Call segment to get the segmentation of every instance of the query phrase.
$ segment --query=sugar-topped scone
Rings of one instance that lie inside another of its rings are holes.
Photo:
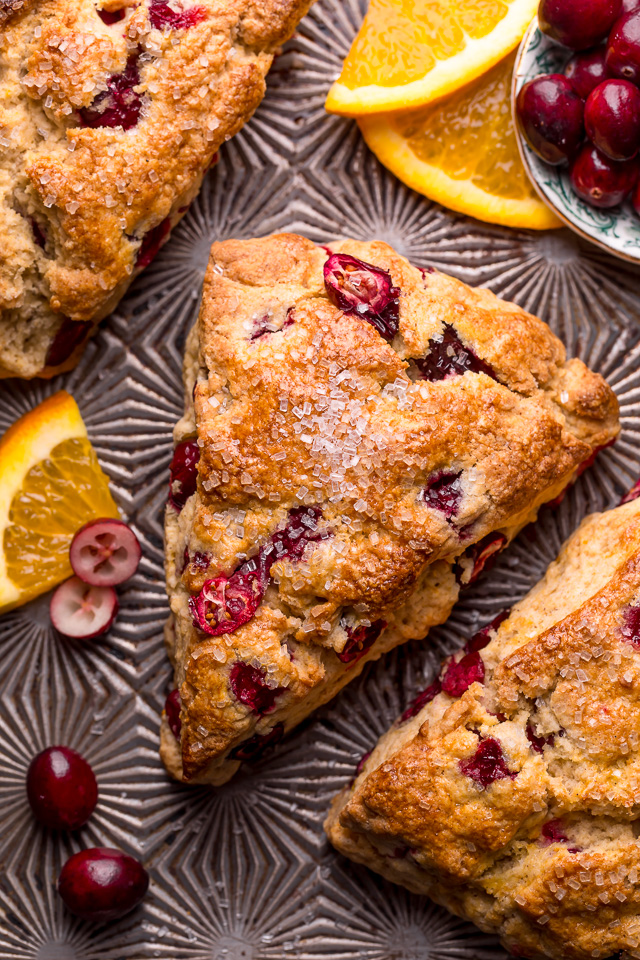
[[[251,115],[264,95],[266,75],[278,46],[289,36],[312,0],[73,0],[0,0],[0,376],[48,376],[73,367],[90,332],[115,306],[135,276],[149,263],[193,198],[220,145],[231,137]]]
[[[544,323],[483,290],[474,290],[442,274],[416,269],[384,243],[339,242],[330,251],[294,234],[254,240],[213,244],[199,319],[187,342],[185,369],[186,413],[175,430],[176,447],[166,519],[166,566],[172,616],[167,638],[177,680],[162,727],[162,756],[173,776],[194,782],[222,783],[350,681],[367,662],[446,619],[462,584],[476,577],[488,559],[534,516],[541,503],[556,498],[599,448],[613,441],[618,431],[616,399],[605,382],[576,359],[566,362],[564,348]]]
[[[609,512],[590,515],[568,541],[540,583],[517,605],[470,640],[462,651],[446,663],[438,680],[418,696],[368,757],[354,783],[335,799],[325,826],[331,841],[342,853],[416,892],[425,894],[489,932],[497,933],[514,957],[566,960],[640,956],[640,844],[637,825],[640,814],[640,498]]]

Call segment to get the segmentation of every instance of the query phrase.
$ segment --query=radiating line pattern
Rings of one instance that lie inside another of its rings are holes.
[[[356,764],[412,697],[432,680],[441,658],[529,589],[585,514],[614,504],[640,473],[640,296],[637,271],[590,247],[565,230],[542,235],[491,227],[445,211],[396,181],[365,148],[354,122],[325,115],[323,100],[363,14],[367,0],[319,0],[274,65],[265,102],[245,130],[224,148],[200,195],[168,243],[89,346],[78,369],[51,382],[0,383],[0,432],[39,401],[63,386],[76,396],[120,507],[142,541],[144,559],[136,576],[121,591],[121,614],[107,637],[88,643],[63,640],[50,628],[46,596],[0,619],[0,960],[394,960],[499,960],[505,956],[494,940],[429,903],[338,857],[327,845],[321,826],[332,796],[352,778]],[[347,236],[385,239],[418,265],[432,264],[471,283],[485,285],[545,318],[574,353],[607,376],[621,401],[623,433],[615,447],[602,452],[556,510],[544,509],[536,527],[525,530],[486,578],[464,594],[447,624],[374,665],[284,743],[278,752],[218,791],[180,786],[168,781],[157,757],[158,718],[171,679],[161,633],[168,610],[163,586],[162,523],[173,425],[182,413],[181,358],[186,333],[195,319],[210,243],[230,236],[245,237],[295,229],[318,241]],[[55,877],[68,853],[93,844],[118,846],[143,858],[151,873],[151,889],[143,907],[119,923],[96,929],[67,915],[55,894]],[[83,752],[95,767],[100,783],[100,803],[89,826],[67,837],[35,826],[25,802],[24,779],[32,755],[51,743],[66,743]]]

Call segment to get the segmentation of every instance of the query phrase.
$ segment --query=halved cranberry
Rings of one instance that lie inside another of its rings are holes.
[[[491,637],[491,633],[497,630],[501,623],[508,619],[510,612],[510,608],[499,613],[493,620],[478,631],[465,645],[465,652],[470,653],[484,649],[490,641]]]
[[[424,690],[420,692],[408,706],[400,717],[400,723],[404,723],[415,716],[442,691],[441,685],[439,680],[437,680]]]
[[[140,862],[118,850],[107,848],[90,848],[77,853],[68,859],[62,868],[58,881],[58,892],[70,911],[83,919],[101,923],[116,920],[128,913],[142,900],[148,888],[149,879],[147,873]]]
[[[167,0],[151,0],[151,5],[149,11],[149,20],[153,28],[162,30],[166,28],[173,29],[187,29],[205,20],[208,15],[207,10],[202,7],[196,6],[186,10],[174,10]],[[174,7],[180,4],[174,3]]]
[[[623,497],[620,501],[620,505],[621,505],[634,501],[640,497],[640,478],[627,493]]]
[[[489,534],[465,551],[464,557],[470,559],[473,564],[471,572],[467,580],[463,569],[460,565],[456,565],[456,574],[458,581],[468,586],[475,582],[482,573],[491,569],[498,555],[507,544],[507,539],[504,534],[495,532]]]
[[[363,657],[379,637],[388,623],[384,620],[380,619],[368,625],[361,625],[354,628],[343,621],[341,624],[346,631],[348,639],[342,651],[336,654],[342,663],[355,664]]]
[[[274,710],[276,698],[285,691],[283,687],[269,687],[265,682],[265,671],[239,660],[231,666],[229,683],[233,694],[238,700],[257,714],[261,716]]]
[[[458,661],[452,660],[447,668],[441,681],[443,691],[453,698],[458,698],[475,682],[483,683],[485,674],[484,662],[479,652],[475,651],[465,655]]]
[[[141,245],[137,253],[135,264],[135,269],[144,269],[152,262],[162,246],[171,229],[171,218],[167,217],[144,235]]]
[[[554,843],[570,843],[561,820],[557,819],[553,819],[546,822],[542,827],[540,837],[540,843],[544,846],[548,846]],[[580,852],[581,848],[577,846],[573,846],[568,848],[570,853],[575,853]]]
[[[122,73],[112,75],[107,81],[107,90],[99,93],[90,106],[82,108],[79,112],[82,125],[89,128],[112,127],[122,127],[125,131],[135,126],[138,122],[144,99],[132,89],[140,83],[140,78],[137,54],[132,54],[127,61],[125,69]]]
[[[640,647],[640,606],[636,605],[630,605],[625,611],[623,617],[623,623],[621,632],[626,641],[631,643],[635,646]]]
[[[513,779],[517,776],[516,772],[510,771],[506,763],[500,742],[494,738],[486,738],[481,741],[475,753],[472,757],[459,761],[458,765],[462,773],[472,779],[485,789],[496,780],[508,778]]]
[[[175,738],[179,741],[181,736],[181,698],[179,690],[176,688],[170,692],[165,701],[165,711],[168,724]]]
[[[437,382],[461,375],[468,371],[475,373],[483,373],[497,381],[497,377],[491,366],[481,359],[469,348],[462,343],[453,327],[445,323],[441,340],[430,339],[429,343],[429,354],[423,358],[414,358],[413,362],[419,371],[421,379]]]
[[[75,321],[65,317],[48,349],[45,360],[45,366],[57,366],[65,362],[72,354],[77,347],[85,341],[93,325],[91,322]]]
[[[106,25],[112,25],[122,21],[126,15],[126,10],[122,9],[113,11],[103,10],[102,9],[97,11],[100,18]]]
[[[256,761],[262,757],[266,750],[275,746],[281,741],[284,735],[284,727],[282,723],[278,723],[266,734],[260,735],[256,735],[240,744],[231,751],[229,755],[230,759],[241,760],[241,761],[250,762]]]
[[[399,330],[399,300],[400,290],[393,285],[390,272],[346,254],[332,254],[324,265],[324,282],[330,300],[346,314],[355,314],[372,325],[387,341],[391,341]]]
[[[182,510],[188,498],[195,493],[197,486],[197,468],[200,457],[200,449],[196,440],[188,440],[180,443],[175,448],[170,468],[169,501],[178,512]]]
[[[89,521],[75,535],[70,546],[69,557],[73,572],[85,582],[95,586],[116,586],[130,578],[137,570],[141,557],[141,549],[139,541],[132,529],[122,521],[108,518]]]
[[[454,473],[441,473],[431,480],[421,495],[423,501],[429,506],[443,513],[447,519],[451,519],[458,513],[463,494],[461,480],[462,472]]]
[[[545,745],[553,745],[556,736],[552,733],[546,736],[538,736],[535,732],[531,724],[527,723],[525,732],[533,750],[538,753],[542,754]]]
[[[97,804],[98,788],[94,773],[90,765],[79,753],[65,746],[53,746],[42,751],[31,761],[27,774],[26,783],[28,800],[34,815],[39,822],[50,828],[74,830],[79,829],[89,820]]]
[[[100,635],[110,628],[118,612],[118,603],[116,591],[111,586],[92,586],[74,576],[64,582],[55,589],[50,601],[50,615],[53,626],[60,633],[70,638],[91,639]]]

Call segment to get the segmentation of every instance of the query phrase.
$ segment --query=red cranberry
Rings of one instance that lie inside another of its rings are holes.
[[[538,736],[535,732],[531,724],[527,723],[525,732],[533,750],[538,753],[542,754],[545,745],[553,745],[555,738],[553,733],[546,736]]]
[[[640,10],[640,0],[622,0],[622,7],[621,16]]]
[[[636,605],[630,605],[625,611],[623,617],[623,623],[621,632],[626,641],[640,648],[640,606]]]
[[[583,116],[584,104],[566,77],[560,73],[535,78],[524,85],[519,92],[517,99],[517,115],[523,135],[534,152],[548,163],[559,164],[574,158],[584,138]]]
[[[564,830],[563,825],[559,819],[554,819],[543,824],[541,831],[541,835],[544,845],[560,842],[568,842],[568,838]]]
[[[620,501],[620,505],[628,503],[640,498],[640,478],[629,491],[623,497]],[[638,188],[636,188],[637,193]]]
[[[102,923],[119,919],[133,909],[143,899],[148,887],[148,875],[142,865],[134,858],[114,849],[97,847],[81,851],[67,860],[62,869],[58,881],[58,891],[65,904],[72,913],[84,919]]]
[[[487,535],[465,551],[464,558],[472,562],[471,572],[467,576],[464,566],[456,564],[456,574],[458,581],[468,586],[474,583],[482,573],[491,569],[499,554],[507,544],[507,537],[498,531]]]
[[[633,84],[625,80],[611,79],[603,82],[591,92],[585,105],[585,127],[588,135],[595,146],[610,158],[616,160],[627,160],[635,156],[640,146],[640,90]]]
[[[616,438],[596,447],[588,457],[588,458],[580,463],[576,470],[576,476],[580,476],[584,472],[593,465],[599,453],[603,450],[615,444]]]
[[[621,12],[621,0],[541,0],[538,10],[538,19],[541,30],[560,43],[573,49],[580,50],[591,47],[606,36]]]
[[[475,373],[483,373],[497,381],[497,377],[491,366],[481,359],[469,348],[462,344],[454,328],[450,324],[445,324],[442,338],[437,340],[433,339],[429,340],[429,352],[426,357],[413,359],[422,379],[435,382],[444,380],[461,375],[468,371]]]
[[[181,720],[181,698],[179,689],[176,688],[170,692],[165,701],[165,711],[168,724],[176,740],[180,740],[182,723]]]
[[[98,10],[98,14],[101,20],[107,25],[112,25],[122,21],[126,15],[126,9],[121,9],[113,11],[102,10]]]
[[[324,264],[324,282],[330,300],[346,314],[355,314],[369,323],[388,341],[392,340],[399,330],[399,301],[400,289],[394,286],[389,272],[346,254],[332,254]]]
[[[491,639],[491,634],[497,630],[501,623],[508,619],[510,612],[510,608],[499,613],[493,620],[478,631],[465,645],[465,652],[470,653],[484,649],[489,643]]]
[[[140,79],[137,54],[129,56],[125,69],[122,73],[112,75],[107,82],[107,90],[100,93],[94,100],[91,105],[80,110],[80,117],[83,126],[92,128],[109,127],[122,127],[125,131],[135,126],[138,122],[144,99],[132,89],[140,83]]]
[[[284,727],[282,723],[278,723],[266,734],[254,736],[241,743],[231,751],[229,755],[230,759],[238,760],[246,762],[253,762],[261,759],[264,754],[267,750],[276,746],[282,739],[284,735]]]
[[[178,444],[175,449],[170,468],[169,500],[176,510],[180,511],[184,506],[188,498],[195,493],[197,486],[197,468],[200,457],[200,449],[196,440],[187,440]]]
[[[364,656],[379,637],[387,625],[386,621],[380,619],[368,625],[361,625],[354,628],[344,622],[341,623],[347,634],[348,639],[342,651],[336,655],[342,663],[356,664]]]
[[[136,269],[144,269],[151,263],[161,248],[171,229],[171,218],[167,217],[160,223],[145,234],[140,247],[137,253],[135,264]]]
[[[400,717],[400,723],[403,723],[415,716],[442,691],[441,685],[439,680],[437,680],[424,690],[420,692],[408,706]]]
[[[62,323],[48,349],[45,360],[45,366],[58,366],[65,362],[72,354],[77,347],[84,342],[93,326],[91,322],[74,321],[69,318],[64,318]]]
[[[27,796],[34,815],[39,822],[50,828],[75,830],[80,828],[88,821],[96,806],[98,797],[98,789],[95,776],[89,763],[77,752],[65,746],[54,746],[44,750],[31,761],[26,778]]]
[[[619,19],[613,28],[608,40],[606,52],[606,66],[611,75],[636,83],[640,83],[640,9]]]
[[[461,480],[462,472],[457,473],[441,473],[431,480],[422,493],[422,498],[427,505],[443,513],[448,520],[457,515],[463,495]]]
[[[459,767],[462,773],[475,781],[485,789],[496,780],[508,778],[513,779],[517,776],[516,772],[510,771],[506,763],[500,742],[494,738],[486,738],[480,742],[475,754],[469,758],[459,761]]]
[[[635,160],[619,161],[611,160],[603,154],[593,145],[587,145],[582,150],[571,167],[570,176],[572,188],[579,197],[591,205],[600,208],[610,208],[618,205],[633,188],[637,179],[638,168]]]
[[[476,651],[465,655],[458,661],[452,660],[448,666],[441,680],[442,690],[453,698],[458,698],[475,682],[483,683],[485,674],[484,662],[479,652]]]
[[[608,72],[605,65],[605,45],[600,47],[575,54],[566,64],[564,72],[575,92],[584,100],[588,97],[592,90],[608,77]]]
[[[238,661],[232,665],[230,673],[230,687],[235,698],[260,716],[270,712],[274,709],[276,698],[284,692],[284,687],[269,687],[265,682],[265,671],[242,661]]]
[[[267,334],[281,332],[294,324],[294,307],[289,307],[284,322],[280,328],[274,328],[272,319],[269,315],[265,315],[254,323],[254,329],[250,337],[251,342],[256,340]]]
[[[203,7],[195,6],[185,11],[181,10],[177,11],[173,9],[166,0],[151,0],[151,5],[149,11],[149,19],[152,27],[160,30],[169,29],[187,29],[205,20],[208,16],[207,11]]]
[[[363,769],[366,762],[373,752],[370,750],[363,754],[358,763],[356,769],[356,777],[359,776]]]

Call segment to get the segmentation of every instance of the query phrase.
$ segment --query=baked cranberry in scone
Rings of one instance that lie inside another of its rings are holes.
[[[354,780],[334,801],[324,828],[339,851],[414,892],[427,895],[500,938],[512,956],[566,960],[635,956],[640,926],[640,844],[637,827],[640,809],[640,499],[631,494],[616,510],[589,516],[569,539],[538,585],[505,617],[503,613],[479,633],[443,669],[440,679],[418,696],[359,766]],[[396,850],[410,850],[410,856],[397,857]]]
[[[418,270],[383,243],[340,242],[327,249],[296,235],[214,244],[199,319],[187,342],[184,373],[187,408],[178,428],[166,517],[167,581],[173,619],[168,634],[181,710],[171,701],[162,729],[162,756],[173,776],[192,782],[224,783],[242,763],[259,759],[308,714],[337,693],[369,661],[446,619],[461,589],[476,579],[543,503],[559,495],[597,448],[613,440],[618,432],[616,400],[604,381],[577,360],[566,361],[563,347],[542,322],[485,291],[471,289],[443,274]],[[441,689],[459,699],[484,679],[482,636],[442,675]],[[500,771],[499,757],[482,760]]]

